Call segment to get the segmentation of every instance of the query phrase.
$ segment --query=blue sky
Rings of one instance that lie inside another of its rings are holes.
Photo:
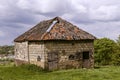
[[[59,16],[69,21],[80,28],[84,30],[89,32],[99,38],[106,37],[110,38],[111,39],[117,39],[118,35],[120,35],[120,9],[119,11],[120,5],[120,0],[0,0],[0,45],[8,45],[13,44],[13,40],[19,35],[23,33],[38,23],[43,20],[54,18],[54,17]]]

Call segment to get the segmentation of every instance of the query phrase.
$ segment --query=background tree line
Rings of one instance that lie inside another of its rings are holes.
[[[14,54],[14,46],[3,45],[5,46],[0,46],[0,54],[7,54],[5,55],[10,54]]]
[[[94,44],[95,52],[94,54],[95,58],[95,64],[100,65],[120,65],[120,35],[116,41],[115,39],[115,41],[108,38],[103,38],[95,40]]]

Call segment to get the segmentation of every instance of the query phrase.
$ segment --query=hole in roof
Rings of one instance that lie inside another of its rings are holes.
[[[55,20],[54,20],[47,30],[48,33],[54,25],[59,21]]]

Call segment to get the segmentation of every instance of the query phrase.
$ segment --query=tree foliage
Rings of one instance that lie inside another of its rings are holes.
[[[112,56],[113,60],[113,64],[118,65],[120,65],[120,34],[118,38],[116,41],[117,46],[116,51],[116,53]]]
[[[120,47],[120,34],[118,38],[116,41],[118,46]]]
[[[103,39],[99,39],[94,42],[95,50],[95,63],[102,65],[108,65],[112,63],[113,61],[111,60],[113,60],[112,56],[113,57],[114,54],[115,56],[116,52],[117,46],[115,41],[112,40],[108,38],[101,38]]]
[[[0,46],[0,54],[14,54],[14,46],[10,46],[6,45],[4,46]]]

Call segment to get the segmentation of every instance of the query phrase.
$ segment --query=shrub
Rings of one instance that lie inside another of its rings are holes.
[[[117,54],[116,53],[117,43],[116,45],[115,41],[112,40],[107,38],[103,38],[98,40],[97,39],[94,43],[95,49],[95,55],[94,53],[95,59],[95,63],[101,65],[110,65],[111,64],[113,59],[112,60],[113,55]]]

